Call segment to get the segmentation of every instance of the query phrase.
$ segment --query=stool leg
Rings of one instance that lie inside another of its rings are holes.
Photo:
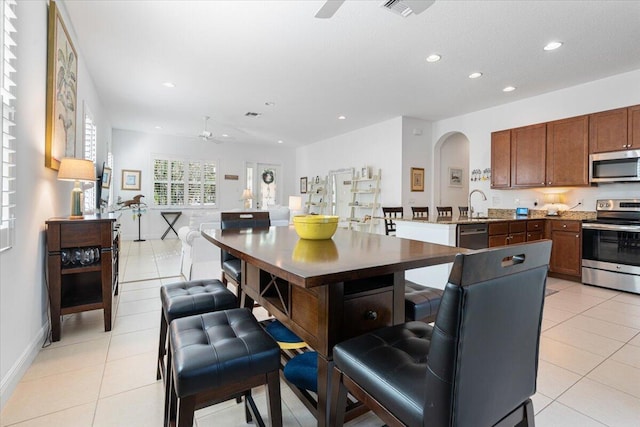
[[[267,373],[267,385],[268,389],[267,398],[269,417],[272,427],[282,427],[282,416],[281,397],[280,390],[279,371],[278,370]]]
[[[167,363],[165,373],[165,403],[164,407],[165,419],[165,426],[168,427],[171,425],[171,421],[175,421],[176,415],[177,394],[176,394],[171,361],[172,347],[169,339],[167,354]]]
[[[166,370],[164,367],[164,356],[166,352],[167,343],[166,342],[167,332],[168,326],[166,320],[164,316],[164,311],[161,310],[160,328],[158,350],[157,375],[156,379],[158,380],[164,377],[166,383],[167,382],[166,375]]]
[[[181,398],[177,398],[177,417],[175,427],[192,427],[193,425],[196,398],[195,394]]]

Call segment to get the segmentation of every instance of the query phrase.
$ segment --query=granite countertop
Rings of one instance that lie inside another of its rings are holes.
[[[473,224],[495,222],[510,220],[533,220],[537,219],[560,220],[587,220],[596,218],[596,212],[586,211],[565,211],[556,216],[546,216],[546,210],[530,210],[529,216],[515,216],[515,209],[489,209],[488,217],[482,217],[470,219],[466,216],[440,217],[432,217],[429,219],[415,219],[409,218],[397,219],[397,221],[404,221],[425,223],[434,224],[443,224],[447,225],[458,224]]]

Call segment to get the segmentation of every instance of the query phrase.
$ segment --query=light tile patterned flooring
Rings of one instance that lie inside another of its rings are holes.
[[[116,313],[112,332],[104,333],[101,310],[65,316],[61,340],[43,349],[20,382],[0,416],[1,426],[62,426],[66,427],[109,426],[157,427],[162,425],[163,389],[161,381],[155,381],[155,362],[160,312],[159,286],[179,280],[180,243],[177,239],[122,243],[120,296],[115,299]],[[548,287],[560,291],[546,298],[538,379],[538,393],[533,397],[537,427],[640,426],[640,296],[549,278]],[[232,401],[197,411],[195,424],[199,427],[245,425],[243,407]],[[312,426],[316,421],[283,383],[283,417],[285,426]],[[370,413],[350,422],[349,426],[382,426],[382,422]],[[265,418],[267,413],[263,389],[255,389],[256,402]],[[219,271],[214,271],[211,277],[219,277]]]

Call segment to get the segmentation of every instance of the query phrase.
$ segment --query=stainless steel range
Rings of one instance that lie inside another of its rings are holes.
[[[598,200],[596,205],[597,219],[584,222],[582,226],[583,230],[582,267],[582,283],[595,285],[640,294],[640,199],[620,199],[618,200]]]

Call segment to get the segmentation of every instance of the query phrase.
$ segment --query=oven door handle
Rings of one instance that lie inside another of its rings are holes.
[[[631,225],[627,226],[626,225],[606,224],[584,223],[582,225],[583,230],[584,229],[606,230],[609,231],[621,231],[640,232],[640,226],[635,226]]]

